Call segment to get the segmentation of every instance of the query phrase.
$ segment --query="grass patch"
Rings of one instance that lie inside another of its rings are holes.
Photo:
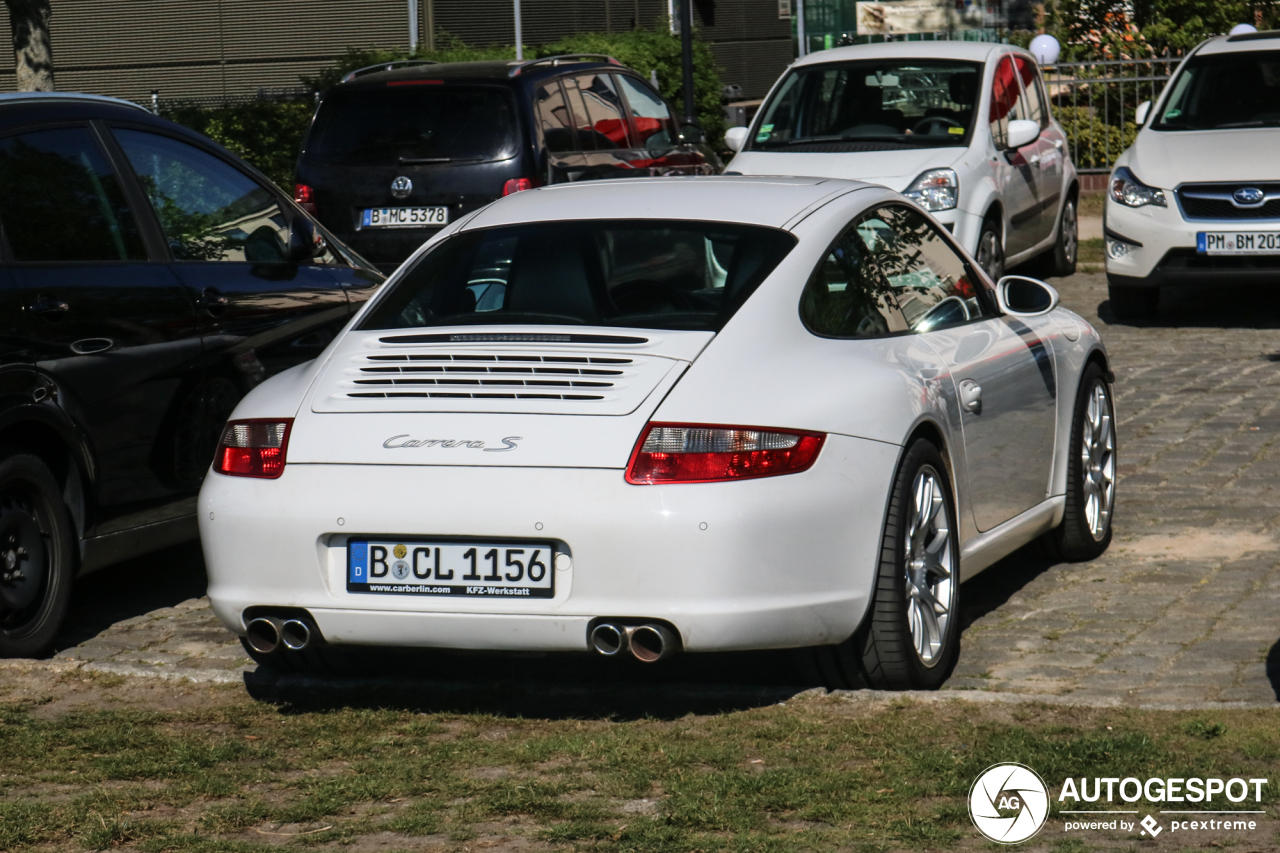
[[[1099,272],[1104,265],[1105,242],[1103,238],[1082,239],[1079,243],[1077,260],[1080,268],[1086,271],[1092,271],[1095,267]]]
[[[754,710],[672,720],[535,720],[484,715],[353,709],[301,713],[245,701],[188,711],[93,710],[47,718],[34,703],[0,705],[0,850],[17,852],[124,848],[161,853],[231,853],[346,845],[388,832],[404,839],[428,837],[448,849],[487,847],[487,840],[520,836],[527,845],[599,852],[765,851],[986,848],[969,823],[965,801],[974,778],[993,762],[1015,760],[1033,767],[1054,787],[1066,777],[1267,777],[1278,761],[1274,712],[1229,710],[1210,720],[1192,713],[944,703],[867,703],[812,697]],[[1086,849],[1076,838],[1044,842],[1060,853]]]

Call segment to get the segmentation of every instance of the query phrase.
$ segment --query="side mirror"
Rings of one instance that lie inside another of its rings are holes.
[[[1034,317],[1046,314],[1059,305],[1059,294],[1054,288],[1038,280],[1021,276],[1006,276],[1001,278],[996,287],[996,296],[1000,308],[1004,313],[1016,316]]]
[[[1009,122],[1008,131],[1008,140],[1007,144],[1009,149],[1017,149],[1029,144],[1039,138],[1041,131],[1040,125],[1034,121],[1022,119],[1016,119]]]
[[[311,220],[305,216],[295,215],[290,225],[289,234],[288,263],[300,263],[311,260],[325,252],[326,244],[324,237],[320,234]]]
[[[681,142],[688,144],[699,144],[705,142],[705,133],[698,125],[689,123],[680,126],[679,133]]]
[[[1152,103],[1148,100],[1139,104],[1135,113],[1135,123],[1140,128],[1144,126],[1148,117]]]
[[[746,142],[749,128],[740,126],[729,128],[725,134],[725,142],[727,147],[734,151],[741,151]]]

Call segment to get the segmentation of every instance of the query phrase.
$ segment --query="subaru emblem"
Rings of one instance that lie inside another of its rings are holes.
[[[398,199],[404,199],[409,196],[413,188],[413,184],[410,178],[403,176],[398,176],[392,182],[390,188],[392,195]]]
[[[1241,187],[1232,193],[1232,198],[1237,205],[1246,206],[1250,206],[1259,204],[1263,202],[1265,198],[1265,194],[1261,189],[1253,187]]]

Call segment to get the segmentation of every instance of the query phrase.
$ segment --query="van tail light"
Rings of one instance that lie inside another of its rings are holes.
[[[805,471],[814,463],[825,440],[826,434],[793,430],[780,430],[755,427],[660,423],[647,424],[633,452],[626,473],[627,482],[634,484],[717,482],[765,477]]]
[[[534,179],[523,177],[525,178],[509,179],[503,184],[502,195],[505,196],[521,191],[532,189],[538,187],[539,183]]]
[[[314,199],[314,191],[309,185],[303,184],[295,184],[294,191],[294,201],[304,210],[310,214],[316,215],[316,207]]]
[[[229,421],[224,428],[214,463],[214,470],[222,474],[269,479],[279,478],[284,471],[288,442],[293,420],[289,419],[261,419]]]

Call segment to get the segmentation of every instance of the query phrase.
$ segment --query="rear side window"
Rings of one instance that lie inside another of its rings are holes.
[[[655,149],[670,147],[676,135],[675,123],[665,102],[646,86],[624,75],[619,75],[617,78],[631,108],[639,138],[640,147]]]
[[[607,150],[632,147],[624,110],[614,83],[609,74],[588,74],[565,78],[563,82],[575,115],[580,145],[584,151]]]
[[[943,239],[924,216],[910,208],[886,207],[860,217],[844,232],[815,271],[801,296],[800,318],[813,333],[831,337],[872,337],[905,332],[928,332],[995,315],[961,256]]]
[[[144,259],[146,255],[140,232],[117,179],[91,133],[85,128],[67,128],[35,132],[0,139],[0,217],[15,261],[114,261]]]
[[[549,153],[558,154],[577,152],[573,114],[569,108],[565,95],[557,81],[551,81],[536,88],[534,96],[538,125],[538,134],[540,146]]]
[[[508,159],[517,153],[517,129],[513,97],[503,87],[457,86],[416,80],[396,81],[383,88],[336,88],[322,101],[306,143],[304,157],[310,162],[325,165],[391,165],[469,160],[486,161]]]
[[[392,329],[467,324],[590,325],[718,331],[795,245],[795,238],[786,232],[766,227],[678,221],[632,221],[549,222],[465,232],[444,241],[398,281],[363,322],[361,329]]]
[[[175,259],[182,261],[237,261],[257,263],[281,263],[287,260],[288,222],[272,193],[227,163],[191,145],[169,137],[142,131],[119,129],[114,131],[158,216]]]

